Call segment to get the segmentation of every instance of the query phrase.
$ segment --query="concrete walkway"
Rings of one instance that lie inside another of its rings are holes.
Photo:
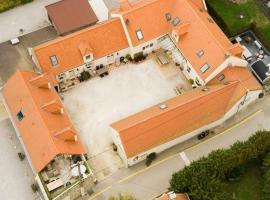
[[[19,31],[21,29],[25,30],[24,31],[23,35],[24,34],[40,29],[49,25],[49,24],[45,7],[47,5],[58,1],[60,0],[34,0],[36,1],[15,8],[0,14],[0,43],[11,39],[17,37],[21,35]]]

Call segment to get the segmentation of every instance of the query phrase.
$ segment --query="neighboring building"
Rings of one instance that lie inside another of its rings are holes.
[[[98,21],[98,19],[95,13],[88,2],[88,0],[62,0],[60,1],[46,6],[48,17],[50,21],[55,28],[58,34],[62,36],[85,28],[92,25],[96,24]]]
[[[6,109],[20,141],[23,147],[33,172],[46,199],[56,193],[60,195],[59,190],[63,193],[63,189],[68,182],[72,184],[80,179],[80,177],[72,176],[70,171],[77,169],[72,169],[78,165],[85,165],[82,168],[88,167],[84,156],[86,152],[79,139],[77,133],[65,111],[58,95],[51,85],[49,76],[45,74],[39,75],[33,72],[17,71],[8,81],[2,89],[2,95]],[[84,174],[83,180],[90,177],[91,171],[82,171]],[[70,172],[70,177],[63,177],[68,175]]]
[[[45,43],[30,50],[33,59],[41,72],[51,74],[54,86],[61,91],[71,88],[83,71],[87,71],[91,76],[95,76],[100,66],[117,65],[128,56],[135,57],[139,54],[148,54],[159,48],[170,53],[174,62],[181,66],[183,72],[187,79],[193,79],[197,88],[153,107],[112,124],[112,137],[118,148],[118,152],[127,167],[145,159],[149,153],[154,152],[158,153],[198,134],[202,131],[218,126],[245,106],[257,99],[262,89],[247,67],[247,62],[241,58],[244,48],[238,43],[232,44],[210,16],[207,11],[204,0],[145,0],[130,4],[128,0],[122,0],[118,9],[111,12],[111,19],[102,23],[62,38]]]

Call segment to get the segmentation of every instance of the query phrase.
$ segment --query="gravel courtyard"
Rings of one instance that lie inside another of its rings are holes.
[[[180,75],[180,70],[176,68],[173,74],[164,76],[159,67],[154,60],[149,59],[138,65],[130,64],[124,65],[111,71],[110,75],[102,79],[96,78],[86,82],[69,91],[63,93],[65,107],[68,113],[79,133],[82,141],[87,148],[91,164],[98,178],[101,179],[122,167],[122,163],[119,157],[112,149],[112,144],[110,124],[121,119],[143,110],[149,107],[160,103],[163,101],[176,96],[174,89],[178,84],[184,84]]]

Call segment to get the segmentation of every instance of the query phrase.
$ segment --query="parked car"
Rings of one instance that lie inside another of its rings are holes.
[[[204,131],[200,134],[198,135],[197,136],[198,141],[199,140],[203,139],[210,134],[210,131],[208,130]]]

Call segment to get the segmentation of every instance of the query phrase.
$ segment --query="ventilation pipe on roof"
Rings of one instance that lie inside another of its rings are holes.
[[[53,114],[64,114],[63,106],[59,103],[58,104],[57,100],[52,100],[54,101],[51,101],[41,106],[41,108],[48,112],[52,113]]]
[[[73,128],[74,127],[70,126],[68,127],[56,132],[54,135],[55,137],[64,141],[71,141],[75,142],[79,140],[78,139],[76,133]]]
[[[46,74],[42,74],[40,75],[35,77],[29,80],[30,83],[40,88],[51,89],[51,85],[49,81],[48,76]]]

